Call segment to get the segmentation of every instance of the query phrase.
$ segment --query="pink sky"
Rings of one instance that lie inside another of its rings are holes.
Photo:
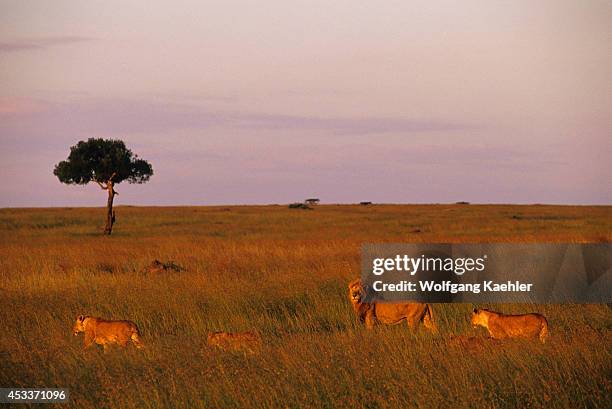
[[[608,1],[322,1],[227,1],[127,2],[120,1],[0,1],[0,173],[0,206],[55,206],[104,205],[104,195],[96,186],[62,186],[52,174],[54,164],[66,158],[70,146],[87,137],[120,138],[154,166],[155,174],[146,185],[119,185],[118,204],[212,204],[285,203],[315,196],[326,202],[372,201],[406,203],[445,202],[611,204],[612,105],[612,4]]]

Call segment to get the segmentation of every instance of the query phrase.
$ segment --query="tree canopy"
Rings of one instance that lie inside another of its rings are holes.
[[[55,167],[53,172],[62,183],[83,185],[93,181],[98,183],[112,180],[116,184],[126,180],[130,183],[144,183],[148,181],[153,172],[152,166],[145,160],[141,159],[125,146],[124,142],[119,140],[96,138],[91,138],[86,141],[81,141],[70,148],[70,153],[67,159],[58,163]]]

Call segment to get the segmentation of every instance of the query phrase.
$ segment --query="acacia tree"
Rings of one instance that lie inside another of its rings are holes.
[[[152,166],[146,161],[133,154],[125,145],[124,141],[118,140],[95,138],[91,138],[86,141],[81,141],[70,148],[70,153],[67,160],[59,162],[55,167],[53,174],[58,177],[60,183],[84,185],[94,181],[104,190],[108,191],[106,224],[104,234],[110,235],[115,221],[115,214],[113,210],[113,204],[114,196],[118,194],[114,189],[115,185],[126,180],[130,183],[146,183],[153,174]]]

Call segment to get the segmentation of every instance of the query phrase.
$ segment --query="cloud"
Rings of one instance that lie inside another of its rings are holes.
[[[129,133],[162,133],[177,130],[201,130],[213,128],[264,131],[320,131],[340,135],[363,135],[393,133],[415,133],[433,131],[461,131],[475,128],[473,124],[455,122],[451,120],[364,116],[358,117],[328,117],[289,115],[274,113],[264,113],[224,110],[217,109],[205,104],[201,105],[160,101],[105,99],[91,98],[64,102],[43,101],[39,100],[29,102],[21,100],[19,105],[4,103],[4,109],[0,111],[0,134],[20,135],[20,137],[63,134],[119,135]],[[35,111],[18,108],[37,106]]]
[[[12,39],[14,40],[0,42],[0,53],[4,53],[24,51],[45,49],[56,46],[88,41],[92,41],[93,39],[88,37],[74,36],[49,36],[51,37],[30,38]]]
[[[397,133],[407,133],[433,131],[442,131],[463,130],[473,128],[473,125],[451,121],[385,117],[332,117],[298,116],[271,114],[237,114],[236,119],[245,127],[273,130],[281,129],[327,130],[342,134],[367,134],[396,132]]]
[[[30,114],[40,109],[40,104],[36,101],[32,99],[24,98],[11,98],[13,97],[4,98],[0,97],[0,118],[9,117],[13,117],[30,113]]]
[[[59,184],[52,174],[53,165],[66,157],[69,147],[78,140],[93,136],[123,138],[133,150],[152,162],[156,173],[150,184],[136,187],[122,186],[122,197],[133,203],[150,204],[243,203],[283,203],[309,196],[318,196],[326,201],[345,202],[368,200],[379,202],[450,202],[454,201],[491,202],[610,203],[610,191],[602,188],[607,162],[576,156],[573,140],[555,145],[517,143],[513,130],[483,128],[449,120],[424,120],[396,117],[363,116],[359,117],[292,115],[215,109],[213,105],[170,102],[166,100],[128,100],[79,97],[71,100],[59,101],[8,98],[0,102],[0,173],[8,175],[12,183],[0,187],[0,206],[98,204],[99,197],[83,190],[83,198],[73,196],[74,187],[65,187],[66,196],[48,193]],[[427,133],[441,128],[448,132]]]

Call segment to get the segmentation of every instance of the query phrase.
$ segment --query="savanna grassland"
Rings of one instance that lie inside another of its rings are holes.
[[[501,305],[489,306],[507,313],[538,311],[548,318],[551,336],[546,344],[527,341],[490,342],[482,329],[473,329],[468,321],[473,304],[434,304],[434,314],[440,333],[434,336],[422,328],[411,334],[404,325],[367,331],[357,322],[347,298],[346,282],[359,275],[360,249],[363,242],[606,242],[612,241],[612,207],[431,205],[326,206],[310,211],[281,206],[140,208],[118,206],[115,232],[109,237],[101,235],[105,210],[98,208],[32,209],[0,209],[0,387],[69,387],[73,408],[266,407],[446,407],[471,408],[548,407],[571,408],[612,407],[612,309],[606,305]],[[96,347],[83,351],[83,337],[73,337],[71,327],[78,313],[134,321],[141,329],[146,349],[113,349],[106,354]],[[265,341],[261,353],[253,355],[219,351],[205,345],[208,331],[241,331],[257,328]],[[184,266],[185,271],[142,272],[155,259]]]

